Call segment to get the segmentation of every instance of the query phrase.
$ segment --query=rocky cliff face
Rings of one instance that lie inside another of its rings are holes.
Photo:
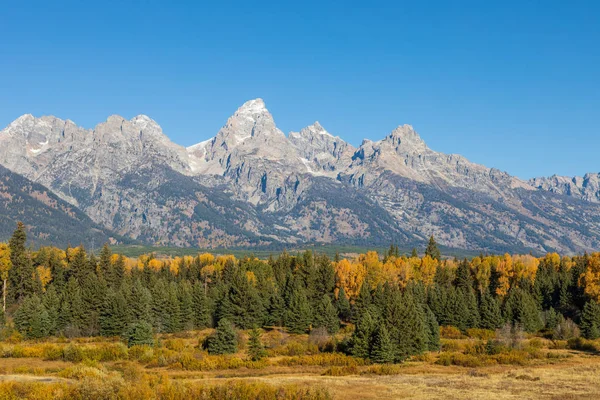
[[[244,103],[214,137],[186,149],[170,141],[155,121],[143,115],[129,120],[113,115],[90,131],[54,117],[22,116],[0,132],[0,165],[45,186],[62,199],[85,212],[93,221],[119,234],[149,243],[185,246],[248,246],[311,242],[332,243],[387,244],[392,240],[416,245],[433,233],[443,244],[453,247],[491,251],[532,250],[582,251],[600,248],[600,201],[597,174],[573,179],[554,177],[525,182],[506,173],[470,162],[462,156],[439,153],[429,148],[410,125],[400,126],[380,141],[366,140],[357,148],[330,134],[318,122],[288,136],[280,132],[261,98]]]
[[[530,185],[536,188],[554,193],[561,194],[596,203],[600,203],[600,173],[589,173],[581,177],[574,177],[554,176],[547,178],[534,178],[529,181]]]

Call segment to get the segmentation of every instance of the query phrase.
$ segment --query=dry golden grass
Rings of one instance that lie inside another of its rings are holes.
[[[272,333],[270,356],[259,364],[248,363],[243,347],[237,355],[211,357],[198,347],[199,338],[208,332],[193,332],[183,335],[162,337],[159,348],[123,349],[121,345],[110,340],[92,338],[65,343],[59,340],[42,343],[29,342],[0,344],[4,358],[0,358],[0,389],[17,396],[3,398],[38,398],[43,393],[68,393],[75,388],[92,390],[87,398],[97,398],[107,385],[112,393],[126,393],[116,398],[184,398],[198,388],[206,393],[207,387],[227,387],[236,383],[242,391],[268,393],[280,386],[299,393],[324,387],[333,399],[479,399],[492,400],[515,399],[600,399],[600,355],[592,351],[600,342],[583,342],[578,345],[587,351],[568,349],[567,344],[532,338],[524,343],[521,349],[512,353],[522,357],[509,364],[490,362],[491,357],[478,353],[481,341],[473,338],[443,339],[445,353],[429,353],[400,365],[370,365],[364,361],[339,354],[321,353],[308,343],[306,335],[283,337]],[[449,353],[488,361],[473,366],[467,363],[456,365],[439,362]],[[82,360],[65,361],[64,352],[66,348],[81,352]],[[313,393],[301,398],[328,398]],[[175,397],[168,397],[169,390],[177,391]],[[48,385],[48,390],[43,391],[43,385]]]

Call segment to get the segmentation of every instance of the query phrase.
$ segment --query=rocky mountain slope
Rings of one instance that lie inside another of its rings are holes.
[[[600,173],[589,173],[581,177],[572,177],[556,176],[530,179],[529,184],[532,186],[539,189],[561,194],[596,203],[600,203]]]
[[[129,120],[113,115],[90,131],[54,117],[22,116],[0,132],[0,165],[43,185],[62,199],[81,210],[98,224],[120,235],[151,244],[212,247],[284,246],[301,243],[339,243],[387,245],[392,241],[418,245],[433,233],[443,245],[458,248],[495,251],[552,251],[575,252],[600,248],[600,203],[598,199],[598,177],[588,176],[571,187],[561,180],[537,180],[526,182],[501,171],[470,162],[462,156],[443,154],[430,149],[410,125],[400,126],[380,141],[365,140],[358,149],[326,131],[318,122],[288,136],[280,132],[261,98],[244,103],[228,120],[214,137],[186,149],[170,141],[156,122],[143,115]]]
[[[65,248],[68,244],[77,245],[82,243],[89,247],[98,247],[105,243],[126,243],[130,241],[117,236],[91,221],[89,217],[76,207],[60,199],[46,188],[0,166],[0,240],[5,241],[9,239],[16,227],[18,221],[22,221],[28,228],[29,243],[38,246],[54,244]]]

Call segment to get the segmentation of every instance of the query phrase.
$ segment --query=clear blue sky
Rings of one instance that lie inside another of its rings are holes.
[[[89,129],[113,113],[130,118],[142,112],[157,120],[171,140],[187,146],[213,136],[237,107],[250,98],[263,97],[280,128],[287,133],[319,120],[326,129],[356,145],[364,138],[378,140],[400,124],[411,123],[434,150],[463,154],[471,160],[505,170],[522,178],[556,173],[570,176],[600,170],[600,1],[371,1],[362,6],[348,6],[342,2],[280,1],[209,2],[13,1],[0,4],[0,125],[5,126],[23,113],[68,118]]]

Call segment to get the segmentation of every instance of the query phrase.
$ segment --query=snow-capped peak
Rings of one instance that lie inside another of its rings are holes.
[[[236,112],[233,116],[242,116],[253,120],[255,116],[263,114],[268,113],[264,101],[260,98],[250,100],[244,103]]]

